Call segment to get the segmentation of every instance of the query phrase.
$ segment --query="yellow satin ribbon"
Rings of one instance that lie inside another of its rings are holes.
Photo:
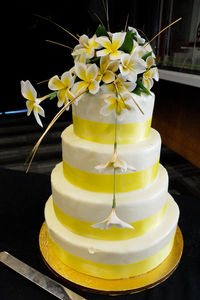
[[[92,173],[80,170],[73,167],[68,164],[63,160],[63,173],[66,179],[72,184],[76,186],[85,190],[96,192],[105,193],[113,193],[113,174],[102,174]],[[158,173],[159,161],[156,162],[156,163],[144,170],[130,173],[122,174],[116,174],[115,179],[115,189],[116,193],[128,192],[140,189],[145,187],[151,184],[156,178]]]
[[[56,256],[65,264],[79,272],[87,274],[91,276],[98,277],[106,279],[116,279],[127,278],[140,275],[145,273],[153,269],[163,262],[164,260],[169,254],[173,246],[174,238],[175,234],[173,237],[162,249],[152,256],[140,261],[128,264],[115,265],[111,265],[100,263],[90,261],[76,256],[71,254],[63,249],[58,245],[49,237],[49,241]]]
[[[112,241],[117,240],[125,240],[142,235],[152,230],[155,226],[159,225],[164,217],[166,209],[166,204],[157,212],[153,215],[143,220],[131,223],[130,223],[134,228],[134,230],[127,228],[118,228],[114,227],[110,229],[103,230],[99,228],[94,228],[90,226],[95,223],[83,221],[73,218],[65,213],[56,205],[54,201],[53,202],[54,210],[57,217],[60,222],[71,231],[76,234],[90,238],[102,240],[108,240]]]
[[[88,120],[80,118],[73,114],[73,126],[75,134],[81,138],[94,142],[106,144],[114,144],[115,128],[115,124],[108,123],[104,123]],[[142,141],[143,140],[148,137],[150,132],[151,124],[152,119],[141,122],[122,124],[118,124],[117,131],[118,131],[117,136],[117,140],[118,144],[130,144]]]

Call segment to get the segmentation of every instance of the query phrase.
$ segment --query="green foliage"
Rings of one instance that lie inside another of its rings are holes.
[[[108,34],[105,28],[101,25],[99,25],[96,31],[96,35],[97,37],[104,36],[108,36]]]
[[[124,41],[122,45],[119,49],[120,50],[125,51],[123,52],[130,53],[132,51],[133,47],[133,33],[131,31],[127,31]]]
[[[142,56],[142,59],[146,61],[146,59],[150,56],[152,56],[152,52],[150,52],[146,53],[146,54]]]
[[[96,57],[91,59],[87,62],[92,63],[94,63],[98,65],[99,67],[100,63],[100,57]]]
[[[148,95],[152,95],[151,94],[148,89],[144,88],[146,87],[142,84],[141,78],[138,78],[137,83],[137,85],[142,91]]]
[[[135,89],[134,88],[133,93],[138,94],[136,95],[141,96],[141,91],[139,86],[137,85]]]
[[[50,95],[49,93],[49,98],[50,100],[54,99],[57,95],[57,94],[56,90],[54,93],[53,91]]]

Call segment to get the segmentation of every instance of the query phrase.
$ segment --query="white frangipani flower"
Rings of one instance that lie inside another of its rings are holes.
[[[155,66],[156,65],[155,60],[153,56],[149,56],[148,58],[147,56],[146,63],[146,68],[149,69],[153,66]]]
[[[136,171],[135,167],[128,165],[126,161],[119,159],[118,155],[116,150],[115,150],[111,158],[108,162],[97,165],[95,168],[96,169],[100,171],[105,170],[103,169],[109,168],[120,169],[122,173],[123,172],[126,172],[128,169],[134,172],[135,171]]]
[[[145,87],[149,90],[152,88],[153,84],[153,80],[154,78],[157,82],[159,79],[159,75],[157,67],[152,67],[154,68],[151,68],[143,74],[143,77],[142,82]]]
[[[95,51],[95,49],[99,49],[100,47],[98,43],[96,43],[96,35],[95,35],[91,38],[84,34],[85,35],[80,36],[79,40],[79,44],[76,46],[75,47],[72,53],[73,56],[81,55],[84,52],[86,54],[86,58],[90,59],[94,57]]]
[[[154,59],[156,57],[150,44],[149,43],[145,43],[144,47],[143,45],[144,49],[148,52],[152,52],[152,55]]]
[[[21,92],[24,98],[25,98],[29,101],[26,101],[26,105],[28,110],[27,115],[29,116],[33,110],[33,112],[35,117],[38,124],[42,127],[43,127],[42,123],[39,116],[40,114],[43,118],[45,115],[43,108],[39,105],[41,101],[47,98],[46,96],[42,98],[37,98],[37,93],[33,86],[32,85],[29,80],[25,80],[27,81],[21,81]]]
[[[112,208],[110,215],[104,220],[98,223],[91,225],[91,226],[95,228],[99,228],[103,230],[104,229],[109,229],[113,227],[124,228],[129,228],[133,230],[134,230],[134,227],[131,225],[121,220],[116,214],[116,212],[114,208]]]
[[[145,65],[145,61],[137,56],[137,52],[134,51],[132,55],[126,54],[122,54],[121,58],[121,62],[119,66],[120,71],[122,75],[123,76],[129,80],[135,82],[137,81],[137,74],[143,73],[146,69]]]
[[[140,44],[144,44],[145,43],[145,39],[141,37],[136,29],[132,27],[128,27],[128,30],[133,32],[134,34],[135,32],[135,36],[136,38],[138,43]]]
[[[100,59],[100,68],[98,70],[99,74],[98,75],[99,80],[101,80],[105,83],[110,83],[114,81],[115,79],[115,73],[118,69],[119,65],[119,62],[117,61],[110,61],[109,56],[110,55],[105,55],[107,56],[102,56]]]
[[[104,36],[96,38],[96,42],[100,44],[101,46],[105,48],[105,49],[97,51],[96,55],[99,57],[104,56],[109,54],[109,58],[112,60],[115,60],[120,59],[121,56],[123,52],[117,49],[119,49],[120,48],[124,41],[125,37],[125,33],[114,33],[111,38],[112,40],[112,41],[107,37]]]
[[[113,113],[113,114],[117,113],[117,117],[119,121],[121,121],[123,120],[125,116],[127,111],[130,111],[133,107],[133,101],[132,101],[130,96],[129,95],[124,93],[120,96],[116,97],[117,96],[111,96],[104,100],[104,101],[106,104],[101,108],[100,112],[103,116],[107,116]]]
[[[98,72],[98,68],[96,64],[90,64],[78,63],[79,62],[75,63],[75,67],[74,69],[76,76],[77,76],[82,80],[77,82],[73,85],[72,89],[72,93],[76,96],[75,97],[79,97],[77,98],[77,100],[73,103],[78,104],[78,101],[82,98],[78,95],[85,93],[84,92],[88,91],[92,94],[96,94],[99,90]]]
[[[118,78],[113,82],[109,84],[105,84],[101,86],[102,91],[110,93],[111,92],[116,94],[116,89],[122,96],[122,94],[127,92],[128,89],[128,91],[132,91],[134,90],[136,86],[136,82],[131,81],[127,81],[125,80],[127,79],[120,74],[116,77]]]
[[[75,59],[75,64],[77,62],[84,63],[85,65],[86,61],[86,52],[82,51],[79,56],[78,54]]]
[[[134,39],[133,42],[133,47],[130,53],[131,56],[132,54],[137,47],[140,47],[136,41]]]
[[[62,74],[61,79],[56,75],[50,79],[48,85],[49,89],[54,91],[58,91],[57,93],[58,101],[57,106],[60,107],[66,104],[67,104],[68,101],[73,99],[74,97],[73,92],[72,94],[71,89],[74,83],[74,78],[71,73],[72,72],[66,72]],[[69,109],[68,107],[67,111]]]

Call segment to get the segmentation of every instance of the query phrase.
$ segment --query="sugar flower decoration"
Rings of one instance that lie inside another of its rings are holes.
[[[95,64],[90,64],[78,63],[79,62],[75,63],[75,74],[79,77],[80,81],[76,82],[73,87],[72,91],[76,96],[79,94],[84,92],[88,90],[91,94],[96,94],[99,90],[99,82],[97,81],[98,69],[97,65]]]
[[[111,96],[104,100],[104,101],[106,104],[101,108],[100,113],[105,116],[107,116],[111,114],[116,112],[119,121],[122,121],[127,111],[131,110],[132,106],[132,101],[129,95],[128,94],[124,94],[120,96]]]
[[[126,81],[126,80],[120,73],[117,77],[117,78],[113,83],[107,84],[102,85],[101,88],[103,92],[109,92],[116,93],[116,89],[118,92],[118,93],[122,94],[128,91],[133,91],[135,89],[136,85],[136,83],[132,81]]]
[[[100,46],[96,41],[96,35],[95,35],[91,38],[84,34],[85,35],[80,36],[79,40],[79,44],[76,46],[75,47],[72,53],[73,56],[81,55],[84,52],[86,54],[86,58],[90,59],[94,57],[95,51],[95,49],[99,49],[100,47]]]
[[[105,83],[107,84],[113,82],[115,79],[115,75],[114,73],[118,70],[119,64],[119,62],[117,61],[110,61],[109,56],[110,55],[105,55],[107,56],[102,56],[100,59],[100,67],[98,71],[99,72],[98,74],[99,80],[101,80]]]
[[[81,55],[77,55],[75,59],[75,62],[86,63],[86,51],[85,53],[84,51],[79,54]]]
[[[125,33],[114,33],[111,38],[111,40],[107,37],[103,36],[96,39],[96,42],[101,45],[105,49],[97,51],[97,57],[99,57],[104,56],[109,54],[109,58],[112,60],[120,59],[121,56],[123,52],[119,50],[119,49],[123,43],[125,38]]]
[[[153,80],[154,78],[157,82],[159,79],[158,69],[156,67],[152,67],[154,68],[151,68],[143,74],[143,77],[142,82],[145,87],[149,90],[152,88],[153,84]]]
[[[122,54],[121,58],[121,62],[119,68],[122,75],[123,76],[129,80],[135,82],[137,81],[137,74],[144,73],[142,72],[146,71],[145,65],[145,61],[140,58],[138,58],[137,53],[135,50],[132,55],[126,54]]]
[[[134,227],[127,223],[121,220],[116,214],[116,212],[114,208],[112,208],[110,215],[104,220],[98,223],[91,225],[91,226],[95,228],[99,228],[103,230],[104,229],[109,229],[113,227],[124,228],[129,228],[134,230]]]
[[[46,97],[41,98],[37,98],[37,93],[33,86],[32,85],[29,80],[25,80],[27,81],[21,81],[21,92],[23,96],[23,97],[27,99],[26,104],[28,110],[27,115],[29,116],[33,110],[33,113],[35,117],[38,124],[42,127],[43,127],[42,123],[39,116],[40,114],[43,118],[45,115],[43,108],[39,105],[41,101],[45,99]]]
[[[122,173],[127,171],[127,169],[134,171],[136,171],[135,167],[128,165],[126,161],[119,159],[116,149],[115,150],[111,158],[108,162],[104,163],[101,164],[96,166],[95,168],[100,171],[105,170],[103,169],[109,168],[120,169]]]
[[[71,73],[72,72],[66,72],[62,74],[62,75],[60,80],[59,77],[57,75],[53,77],[49,80],[48,86],[50,90],[57,91],[57,93],[58,101],[57,106],[60,107],[66,104],[67,104],[68,101],[73,99],[74,97],[74,96],[71,91],[71,89],[74,83],[74,79]]]
[[[143,46],[146,51],[148,52],[152,52],[153,59],[154,57],[155,59],[155,55],[151,46],[149,43],[145,43],[145,45]]]
[[[128,27],[128,30],[133,32],[135,36],[135,37],[137,40],[138,44],[144,44],[145,43],[145,39],[141,37],[136,29],[132,27]]]
[[[155,66],[156,65],[155,60],[153,56],[149,56],[148,58],[147,56],[146,63],[146,68],[149,69],[153,66]]]

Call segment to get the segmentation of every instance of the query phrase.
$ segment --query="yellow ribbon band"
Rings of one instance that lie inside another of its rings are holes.
[[[80,170],[73,167],[68,164],[63,160],[63,172],[66,179],[72,184],[82,189],[94,192],[107,193],[113,193],[113,174],[102,174],[92,173]],[[156,179],[158,172],[159,160],[156,163],[144,170],[130,173],[122,174],[116,174],[115,179],[115,189],[116,193],[120,193],[134,191],[145,187],[152,183]]]
[[[107,230],[103,230],[99,228],[95,228],[91,227],[92,223],[76,219],[66,214],[56,205],[53,200],[54,210],[56,215],[59,221],[72,232],[78,235],[83,236],[90,238],[102,240],[108,240],[112,241],[117,240],[125,240],[133,238],[144,234],[150,231],[161,222],[164,217],[166,208],[166,204],[157,212],[153,215],[143,220],[131,223],[130,224],[135,228],[134,230],[127,228],[120,228],[114,227]]]
[[[56,256],[65,264],[74,269],[78,271],[89,275],[106,279],[114,279],[127,278],[140,275],[145,273],[153,269],[159,265],[169,254],[173,246],[174,236],[162,249],[152,256],[140,261],[131,264],[111,265],[93,262],[73,255],[69,253],[56,244],[53,240],[49,237],[50,242],[53,250]]]
[[[115,130],[115,124],[108,123],[104,123],[83,119],[78,117],[73,114],[73,126],[75,134],[81,138],[94,142],[106,144],[114,144]],[[152,119],[141,122],[124,124],[118,124],[117,130],[118,132],[117,136],[118,136],[117,140],[118,144],[130,144],[142,141],[143,140],[148,137],[150,132],[151,124]]]

